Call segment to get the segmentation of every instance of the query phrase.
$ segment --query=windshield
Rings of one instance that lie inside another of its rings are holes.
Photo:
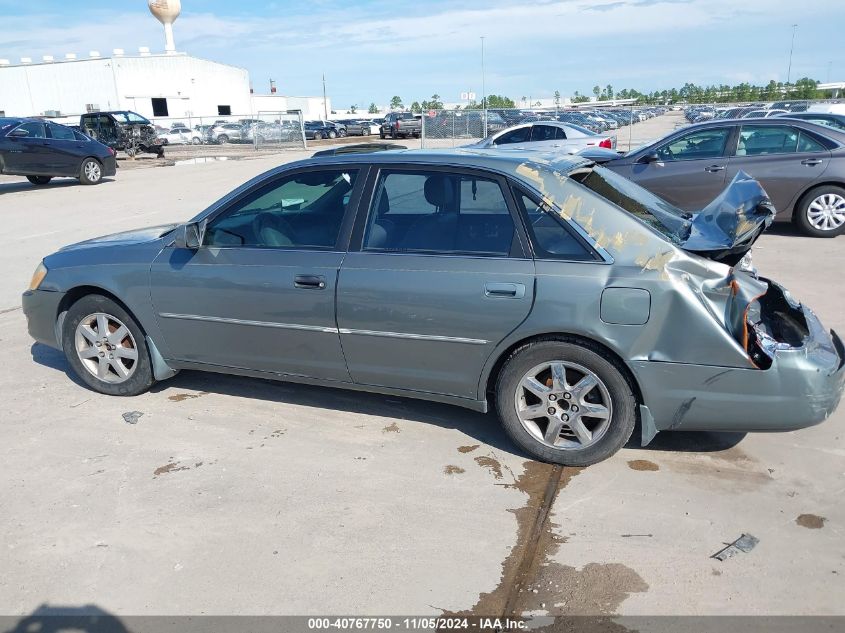
[[[608,169],[597,166],[580,182],[590,189],[623,209],[662,234],[676,244],[682,243],[689,235],[691,223],[691,215],[681,210],[631,181]]]
[[[117,112],[112,114],[118,121],[122,123],[133,124],[150,124],[149,120],[133,112]]]

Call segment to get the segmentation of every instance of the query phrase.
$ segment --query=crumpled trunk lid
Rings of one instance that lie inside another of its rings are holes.
[[[680,247],[688,251],[732,266],[739,262],[751,248],[754,243],[774,219],[776,211],[764,189],[757,181],[740,170],[725,190],[701,211],[694,214],[690,220],[688,236],[681,241]]]

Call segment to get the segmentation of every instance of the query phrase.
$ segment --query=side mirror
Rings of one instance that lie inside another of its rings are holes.
[[[18,138],[23,138],[28,136],[28,131],[23,129],[18,128],[11,131],[8,135],[9,137]]]
[[[651,152],[644,155],[640,158],[638,162],[647,164],[657,162],[661,160],[659,155],[655,152]]]
[[[202,224],[198,223],[189,223],[181,225],[176,229],[174,241],[174,247],[195,250],[199,249],[202,242],[205,225],[204,221]]]

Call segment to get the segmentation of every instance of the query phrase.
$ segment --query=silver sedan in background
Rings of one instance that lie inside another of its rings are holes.
[[[533,150],[559,153],[573,153],[587,148],[598,147],[612,150],[616,148],[616,135],[597,134],[575,124],[552,121],[538,121],[513,126],[496,133],[470,147],[484,149]]]

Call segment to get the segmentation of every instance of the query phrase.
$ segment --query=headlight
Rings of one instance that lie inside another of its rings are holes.
[[[48,270],[43,261],[39,263],[39,264],[34,272],[30,283],[29,290],[36,290],[40,285],[46,276],[48,272]]]

